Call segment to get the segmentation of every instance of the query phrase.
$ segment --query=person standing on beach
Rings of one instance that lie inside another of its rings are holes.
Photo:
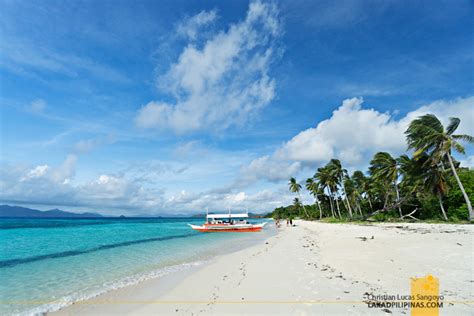
[[[293,226],[293,222],[291,216],[289,220],[290,226]]]

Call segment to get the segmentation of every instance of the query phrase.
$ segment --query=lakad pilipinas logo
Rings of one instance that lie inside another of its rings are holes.
[[[440,300],[444,299],[439,295],[439,279],[431,275],[427,275],[426,277],[416,278],[411,278],[411,316],[439,316],[439,307],[443,306]]]
[[[410,309],[412,316],[439,316],[439,308],[443,307],[444,296],[439,296],[439,279],[431,275],[426,275],[428,276],[417,278],[411,278],[411,290],[410,294],[378,294],[368,293],[364,294],[366,300],[363,302],[366,302],[369,308],[378,308],[388,311],[393,308]]]

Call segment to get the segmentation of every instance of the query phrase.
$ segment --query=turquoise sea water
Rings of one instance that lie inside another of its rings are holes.
[[[208,234],[195,232],[186,223],[201,224],[204,219],[192,218],[156,218],[149,219],[0,219],[0,315],[21,314],[33,314],[55,310],[76,301],[92,297],[110,290],[139,282],[144,280],[204,263],[215,255],[241,248],[275,233],[270,224],[260,233],[218,233]]]

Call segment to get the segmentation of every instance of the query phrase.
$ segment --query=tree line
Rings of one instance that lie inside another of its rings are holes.
[[[326,217],[337,219],[362,220],[370,219],[385,220],[390,218],[409,219],[429,219],[474,220],[474,214],[471,201],[474,197],[474,170],[462,168],[452,155],[452,150],[465,155],[465,149],[461,142],[474,144],[474,137],[463,134],[454,134],[460,123],[460,118],[451,118],[446,128],[434,114],[428,114],[419,117],[411,122],[405,133],[408,148],[412,153],[411,157],[406,154],[396,157],[387,152],[377,152],[369,163],[368,173],[357,170],[350,175],[338,159],[332,159],[324,166],[317,169],[314,175],[305,181],[304,187],[314,198],[315,203],[311,205],[302,204],[301,195],[302,185],[293,177],[288,181],[288,189],[296,195],[292,205],[277,208],[267,216],[277,218],[301,217],[307,219],[322,219]]]

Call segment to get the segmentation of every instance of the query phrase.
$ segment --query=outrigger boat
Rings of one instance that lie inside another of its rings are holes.
[[[187,224],[193,229],[202,232],[260,232],[266,223],[254,224],[249,223],[246,219],[249,217],[248,213],[232,214],[230,212],[227,214],[206,214],[206,223],[200,226],[198,225]]]

